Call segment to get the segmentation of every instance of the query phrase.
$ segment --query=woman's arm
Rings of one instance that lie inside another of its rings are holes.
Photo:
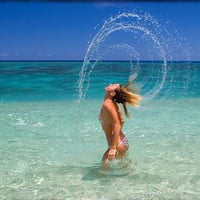
[[[112,130],[111,137],[112,135],[111,143],[109,145],[108,158],[109,160],[113,160],[115,157],[117,152],[116,151],[117,146],[119,139],[119,137],[121,129],[121,123],[120,123],[118,115],[115,104],[112,102],[108,102],[104,104],[104,106],[106,110],[109,115],[110,122],[112,125]]]

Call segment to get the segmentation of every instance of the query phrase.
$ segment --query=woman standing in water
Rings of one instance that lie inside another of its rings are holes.
[[[132,85],[134,79],[132,77],[132,80],[129,79],[129,83],[125,86],[123,86],[119,84],[111,84],[106,87],[105,88],[105,95],[104,99],[99,115],[99,119],[101,123],[103,130],[104,130],[108,145],[108,149],[104,154],[102,160],[103,165],[107,160],[111,161],[122,157],[125,155],[129,147],[128,140],[127,138],[122,131],[122,128],[124,124],[124,119],[122,113],[121,108],[119,104],[121,103],[123,106],[126,117],[129,117],[129,113],[127,109],[127,104],[131,104],[129,105],[136,107],[142,99],[140,95],[136,94],[134,90]]]

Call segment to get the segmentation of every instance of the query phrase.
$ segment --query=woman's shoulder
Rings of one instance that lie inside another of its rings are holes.
[[[112,100],[107,100],[103,102],[103,108],[108,109],[106,110],[115,109],[115,106]]]
[[[115,107],[114,102],[108,101],[106,101],[104,102],[102,107],[104,111],[111,114],[112,115],[117,112],[116,109],[116,105]]]

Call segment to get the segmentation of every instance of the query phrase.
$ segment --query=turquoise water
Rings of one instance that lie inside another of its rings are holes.
[[[160,84],[162,73],[159,69],[162,64],[158,62],[141,62],[141,70],[137,80],[137,85],[143,85],[141,92],[145,98],[140,107],[136,109],[129,108],[132,117],[126,120],[124,131],[129,139],[130,147],[128,159],[124,161],[126,165],[121,167],[118,163],[114,163],[112,170],[106,171],[101,168],[101,157],[107,147],[104,135],[97,118],[104,94],[104,88],[107,84],[116,82],[125,83],[130,73],[129,62],[100,62],[90,75],[90,86],[83,101],[78,102],[79,90],[78,82],[82,62],[0,62],[0,144],[1,148],[0,155],[0,195],[1,199],[96,199],[199,199],[200,193],[200,174],[199,170],[200,162],[200,93],[199,89],[200,85],[199,75],[200,71],[200,62],[171,62],[167,64],[167,74],[164,84],[157,95],[148,100],[148,91]]]

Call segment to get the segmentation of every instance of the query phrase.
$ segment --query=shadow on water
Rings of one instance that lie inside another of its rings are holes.
[[[133,163],[130,159],[126,158],[127,159],[116,160],[111,162],[110,160],[107,164],[106,167],[99,163],[89,166],[87,164],[87,166],[82,163],[75,165],[65,165],[60,167],[56,169],[57,173],[62,176],[76,176],[80,178],[84,181],[89,181],[98,179],[111,178],[117,178],[133,175],[133,174],[135,170],[135,163]]]
[[[85,168],[85,170],[83,174],[82,180],[91,180],[100,178],[104,178],[119,177],[130,176],[134,171],[134,164],[128,157],[124,157],[124,158],[112,161],[105,161],[107,162],[103,165],[101,165],[101,164],[90,167]]]
[[[81,176],[81,180],[86,181],[97,180],[97,179],[101,180],[112,178],[117,178],[129,176],[133,175],[133,174],[135,170],[135,165],[127,158],[123,160],[120,160],[114,161],[107,163],[106,167],[101,165],[101,163],[96,164],[92,166],[85,166],[81,164],[79,165],[62,166],[58,171],[59,174],[62,175],[66,176],[67,175]]]
[[[105,178],[106,176],[105,174],[101,173],[102,169],[100,165],[98,166],[97,164],[96,166],[86,167],[82,170],[82,175],[83,173],[82,180],[87,181],[89,181],[99,179]]]
[[[123,169],[110,169],[108,170],[104,169],[100,166],[90,166],[92,167],[87,167],[83,169],[82,170],[82,175],[83,173],[82,180],[86,181],[97,180],[95,179],[104,180],[108,180],[111,178],[125,178],[130,181],[133,182],[143,184],[159,184],[163,182],[165,178],[159,175],[149,173],[145,172],[141,172],[137,173],[135,169],[132,167],[133,168]]]
[[[165,179],[167,177],[163,177],[157,174],[153,174],[145,172],[136,172],[135,166],[133,164],[128,166],[127,168],[114,167],[109,169],[103,169],[101,165],[102,164],[97,164],[93,166],[86,166],[86,167],[74,165],[68,166],[64,166],[60,168],[58,174],[63,175],[80,176],[81,180],[84,181],[92,181],[96,180],[105,182],[106,181],[112,180],[116,178],[125,178],[129,181],[134,182],[138,184],[158,184],[162,183]]]
[[[83,175],[82,180],[87,181],[89,181],[97,179],[111,178],[114,177],[112,178],[119,177],[117,178],[121,177],[124,177],[129,175],[133,169],[132,170],[128,169],[130,170],[124,169],[119,170],[113,169],[103,169],[102,166],[98,165],[100,166],[95,166],[84,168],[83,173]]]

